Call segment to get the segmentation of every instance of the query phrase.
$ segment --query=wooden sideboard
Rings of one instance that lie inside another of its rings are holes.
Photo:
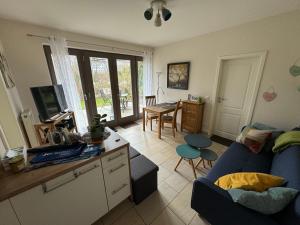
[[[181,127],[181,132],[184,129],[192,133],[199,133],[202,131],[202,127],[203,113],[205,103],[201,103],[190,101],[182,101],[182,108]]]

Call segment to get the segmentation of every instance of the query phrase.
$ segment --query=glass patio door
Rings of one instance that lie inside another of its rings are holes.
[[[93,92],[93,96],[89,96],[92,100],[94,107],[94,112],[102,115],[107,113],[106,121],[115,121],[115,116],[113,102],[113,95],[111,81],[111,72],[109,64],[109,58],[105,57],[89,57],[89,64],[91,75],[92,86]]]
[[[107,114],[107,120],[110,125],[121,125],[136,120],[138,117],[138,98],[136,77],[135,73],[137,72],[135,57],[108,53],[92,52],[85,52],[84,56],[84,60],[86,71],[89,92],[88,97],[91,104],[92,110],[89,110],[94,114]]]

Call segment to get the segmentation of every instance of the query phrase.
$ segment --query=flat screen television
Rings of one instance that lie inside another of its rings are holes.
[[[39,113],[40,121],[44,122],[51,119],[53,116],[57,115],[62,112],[64,112],[67,108],[67,106],[64,93],[63,91],[63,87],[60,85],[55,85],[51,86],[32,87],[31,92],[35,102],[35,104]]]

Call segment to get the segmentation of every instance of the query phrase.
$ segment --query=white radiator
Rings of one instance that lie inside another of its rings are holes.
[[[34,127],[34,123],[35,123],[32,112],[29,110],[25,110],[21,113],[21,117],[25,130],[26,134],[28,138],[29,144],[32,146],[30,147],[35,147],[39,146],[39,143],[38,143]]]

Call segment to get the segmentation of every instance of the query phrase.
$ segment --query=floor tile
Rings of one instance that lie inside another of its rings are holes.
[[[126,200],[112,210],[102,218],[103,225],[110,225],[114,222],[121,216],[125,213],[132,208],[133,208],[134,204],[128,200]]]
[[[158,187],[158,191],[154,193],[146,199],[141,203],[135,207],[138,213],[146,224],[151,224],[153,221],[163,210],[176,196],[177,194],[178,193],[165,183],[161,182]]]
[[[191,194],[194,177],[192,170],[187,161],[182,161],[176,172],[174,170],[179,158],[176,152],[176,147],[181,144],[185,144],[184,137],[187,133],[178,131],[174,139],[171,129],[165,128],[162,132],[162,139],[158,139],[157,125],[153,122],[153,130],[150,132],[150,126],[146,127],[146,131],[142,131],[142,120],[136,122],[141,125],[127,128],[117,128],[120,135],[129,141],[132,146],[159,166],[158,177],[158,191],[154,193],[137,206],[129,205],[125,204],[118,207],[102,219],[103,224],[98,225],[108,225],[112,224],[121,225],[149,224],[160,225],[181,225],[185,224],[194,225],[207,225],[209,224],[199,217],[190,207]],[[226,151],[227,147],[217,143],[213,142],[209,149],[214,151],[220,156]],[[206,176],[210,169],[207,164],[205,169],[201,163],[196,170],[197,177]],[[196,165],[198,159],[193,161]]]
[[[211,225],[204,219],[199,217],[197,213],[193,218],[190,224],[188,225]]]
[[[165,181],[168,177],[172,175],[173,171],[171,171],[162,166],[159,166],[158,177],[158,181],[159,185],[160,183]]]
[[[176,197],[168,206],[172,211],[173,212],[187,224],[191,221],[196,213],[191,207],[191,201],[192,189],[193,187],[191,183],[189,183]]]
[[[134,208],[131,208],[130,210],[125,213],[114,222],[113,225],[145,225],[143,221],[140,216],[139,216]]]
[[[152,224],[153,225],[186,225],[168,208],[166,208],[155,220]]]
[[[165,182],[175,190],[175,191],[180,192],[189,182],[188,180],[179,174],[178,174],[174,172],[171,176],[166,179]]]

